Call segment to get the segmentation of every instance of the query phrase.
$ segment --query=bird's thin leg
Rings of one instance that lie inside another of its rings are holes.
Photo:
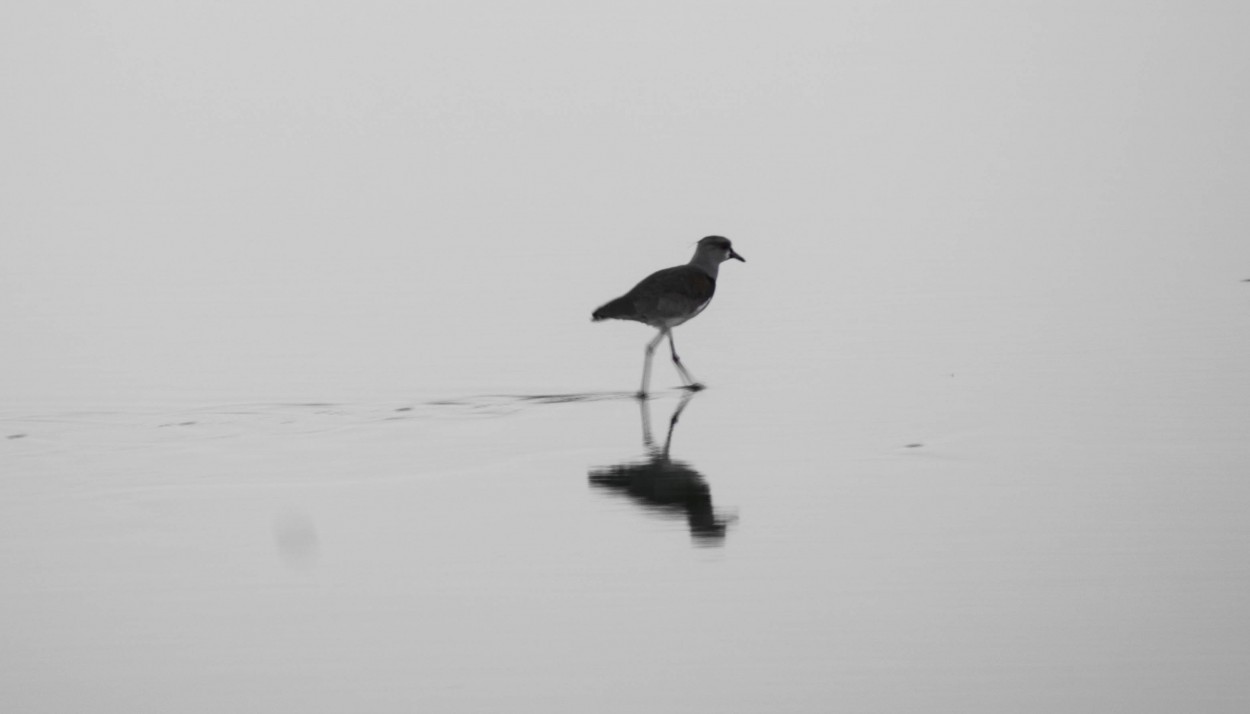
[[[694,391],[702,390],[705,386],[697,382],[685,368],[676,352],[671,329],[665,331],[668,337],[673,362],[684,384],[684,388]]]
[[[654,339],[649,342],[645,349],[645,354],[643,376],[640,390],[636,396],[641,399],[646,397],[648,393],[652,357],[656,348],[665,335],[665,330],[661,329]]]

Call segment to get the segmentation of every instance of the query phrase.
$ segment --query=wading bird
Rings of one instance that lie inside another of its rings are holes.
[[[694,391],[704,388],[686,370],[676,352],[671,329],[698,315],[710,302],[714,293],[720,264],[731,259],[746,261],[733,250],[730,240],[720,236],[708,236],[699,241],[692,259],[687,264],[660,270],[645,278],[626,294],[603,305],[593,312],[592,321],[615,319],[638,321],[656,328],[660,331],[646,346],[642,382],[637,397],[646,398],[648,390],[652,356],[661,339],[668,338],[673,362],[686,389]]]

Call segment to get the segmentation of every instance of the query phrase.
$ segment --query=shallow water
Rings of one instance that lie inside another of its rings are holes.
[[[199,711],[246,707],[332,711],[354,708],[463,711],[522,707],[558,711],[761,711],[838,704],[855,710],[1234,710],[1247,700],[1246,520],[1250,375],[1230,362],[1211,365],[1221,331],[1181,320],[1191,339],[1150,352],[1138,342],[1107,353],[1027,350],[1007,339],[983,339],[959,372],[937,367],[944,345],[906,357],[892,349],[931,316],[878,333],[874,359],[862,353],[874,335],[847,327],[841,356],[817,350],[790,321],[762,341],[741,325],[769,325],[744,308],[735,324],[723,303],[678,333],[689,366],[713,386],[699,394],[663,389],[643,406],[626,391],[436,394],[351,402],[115,403],[111,409],[5,409],[0,530],[6,699],[20,710],[64,710],[90,700],[102,712],[157,706]],[[623,335],[633,349],[606,361],[632,387],[646,333],[635,326],[577,326],[588,346]],[[791,342],[783,361],[770,349],[710,354],[701,341]],[[726,278],[726,294],[751,282],[754,262]],[[656,385],[677,381],[669,365],[657,361]],[[1237,284],[1207,294],[1234,297]]]
[[[240,12],[214,4],[17,4],[0,25],[3,84],[0,247],[0,712],[481,712],[1242,712],[1250,710],[1250,244],[1246,10],[1176,2],[1145,6],[862,3],[645,8],[501,3],[300,5],[274,0]],[[696,239],[723,233],[748,262],[724,265],[712,306],[674,334],[685,364],[709,388],[688,394],[659,350],[649,402],[633,400],[649,330],[627,323],[590,324],[590,311],[654,270],[687,261]]]

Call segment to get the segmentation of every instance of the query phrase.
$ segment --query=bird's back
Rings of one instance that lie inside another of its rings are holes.
[[[592,316],[592,320],[615,319],[635,320],[658,327],[678,325],[698,314],[710,302],[715,290],[715,279],[700,268],[687,264],[657,271],[641,281],[626,294],[607,303],[595,310]]]

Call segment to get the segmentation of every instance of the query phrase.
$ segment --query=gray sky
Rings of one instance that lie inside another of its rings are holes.
[[[0,326],[7,335],[0,394],[35,396],[29,375],[56,369],[56,382],[83,390],[114,369],[121,383],[166,389],[225,361],[267,385],[290,378],[292,362],[349,372],[367,358],[380,380],[512,344],[538,345],[531,372],[582,339],[587,312],[652,269],[686,260],[691,243],[708,232],[729,235],[751,262],[738,295],[755,306],[789,295],[785,310],[818,316],[832,303],[875,294],[1057,297],[1070,309],[1181,290],[1189,282],[1249,278],[1250,54],[1243,39],[1250,12],[1244,3],[389,3],[225,3],[81,2],[72,4],[9,3],[0,13],[3,160],[0,164]]]

